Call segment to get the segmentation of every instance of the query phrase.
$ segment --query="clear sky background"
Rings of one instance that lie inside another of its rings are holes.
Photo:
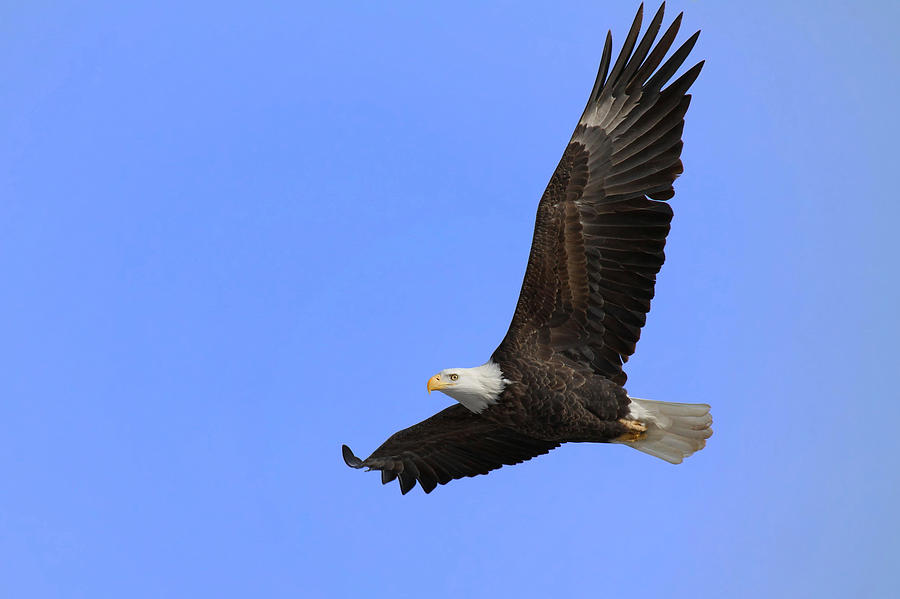
[[[482,364],[505,333],[523,276],[537,201],[583,108],[609,27],[619,48],[637,2],[272,2],[5,2],[0,12],[0,586],[2,597],[753,597],[896,597],[900,556],[900,454],[898,226],[898,3],[894,2],[670,2],[666,22],[685,9],[681,38],[703,29],[690,63],[707,59],[686,121],[683,176],[676,182],[675,217],[653,309],[627,374],[632,396],[712,404],[716,431],[705,450],[676,467],[621,446],[571,445],[523,465],[409,496],[341,462],[341,442],[365,456],[388,436],[450,404],[449,397],[424,392],[426,379],[441,368]]]

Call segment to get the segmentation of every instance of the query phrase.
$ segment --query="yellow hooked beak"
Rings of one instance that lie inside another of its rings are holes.
[[[434,390],[441,390],[449,386],[449,383],[442,382],[440,374],[436,374],[429,379],[427,383],[427,388],[429,393]]]

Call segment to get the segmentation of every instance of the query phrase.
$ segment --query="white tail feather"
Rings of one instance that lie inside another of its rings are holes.
[[[629,398],[631,402],[631,418],[640,422],[648,428],[638,440],[621,442],[638,450],[674,464],[682,463],[683,459],[704,448],[707,439],[712,435],[712,418],[709,412],[710,406],[706,404],[690,404],[666,402],[635,398]]]

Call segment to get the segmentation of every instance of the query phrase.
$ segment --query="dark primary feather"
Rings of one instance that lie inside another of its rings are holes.
[[[446,484],[450,480],[487,473],[504,465],[518,464],[556,448],[560,444],[531,438],[499,425],[471,412],[460,404],[456,404],[415,425],[395,433],[365,460],[358,459],[346,445],[342,446],[343,457],[348,466],[382,471],[382,482],[387,483],[399,477],[401,491],[404,495],[418,482],[428,494],[439,484]]]
[[[509,331],[495,353],[496,360],[525,353],[546,359],[556,354],[623,385],[626,378],[621,366],[634,351],[653,298],[656,276],[663,263],[665,242],[673,213],[666,201],[674,196],[673,181],[682,171],[681,155],[683,120],[691,98],[686,93],[703,66],[700,62],[663,89],[686,59],[700,32],[695,33],[663,63],[682,22],[680,14],[653,47],[663,19],[664,4],[656,13],[642,39],[638,42],[643,10],[641,6],[607,79],[611,53],[611,35],[607,35],[598,75],[582,117],[539,203],[531,252],[520,296]]]

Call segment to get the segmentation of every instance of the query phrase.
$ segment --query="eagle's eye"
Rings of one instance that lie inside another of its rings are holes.
[[[455,381],[458,380],[459,376],[460,375],[453,373],[455,374],[450,374],[450,379],[451,381]]]

